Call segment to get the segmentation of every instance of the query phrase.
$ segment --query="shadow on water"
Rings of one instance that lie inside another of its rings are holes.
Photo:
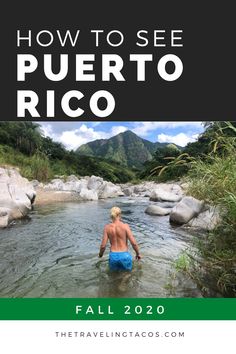
[[[97,297],[139,297],[139,285],[141,280],[142,274],[142,265],[140,261],[138,265],[136,261],[134,263],[132,271],[121,271],[115,272],[109,270],[108,263],[107,261],[98,261],[96,265],[99,271],[98,274],[98,285],[99,283]]]
[[[125,197],[94,202],[54,204],[41,207],[35,207],[28,220],[24,219],[13,226],[0,231],[0,297],[163,297],[172,296],[166,291],[166,287],[173,262],[183,250],[191,245],[192,235],[181,228],[175,228],[170,225],[168,217],[155,217],[147,215],[144,211],[149,203],[147,198],[130,199]],[[102,260],[97,257],[104,225],[109,222],[109,210],[114,204],[122,208],[123,221],[129,224],[140,246],[142,257],[140,262],[134,261],[132,272],[110,272],[108,268],[108,248]],[[178,280],[176,297],[199,296],[196,284],[182,277]]]

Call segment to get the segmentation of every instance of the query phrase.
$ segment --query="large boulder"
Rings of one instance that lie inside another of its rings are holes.
[[[128,187],[126,188],[125,188],[122,190],[125,195],[127,196],[131,196],[133,194],[134,188],[132,187]]]
[[[146,181],[139,184],[132,185],[129,183],[121,185],[122,190],[126,196],[132,196],[130,195],[145,197],[151,197],[151,200],[156,201],[169,201],[176,202],[180,201],[183,195],[183,191],[182,189],[178,184],[174,183],[156,183],[152,181]]]
[[[110,182],[105,182],[101,187],[99,190],[99,199],[113,198],[114,197],[123,196],[124,194],[121,189],[121,187],[114,184]]]
[[[50,180],[52,181],[44,186],[45,190],[50,190],[59,191],[63,190],[64,185],[64,181],[62,179],[58,178],[56,179]]]
[[[156,202],[155,205],[157,205],[163,208],[169,208],[171,209],[178,203],[174,202]]]
[[[9,220],[9,216],[11,212],[11,209],[2,207],[0,207],[0,228],[3,228],[8,226]]]
[[[24,217],[31,211],[36,195],[36,193],[32,186],[27,179],[22,177],[17,169],[13,168],[0,168],[0,227],[4,227],[8,225],[12,220]]]
[[[87,184],[87,188],[91,190],[98,190],[103,184],[103,179],[100,177],[95,176],[91,176],[88,181]]]
[[[172,210],[170,214],[170,222],[171,222],[182,225],[188,223],[192,218],[197,216],[202,210],[204,206],[204,201],[200,201],[192,197],[184,197]]]
[[[76,181],[78,182],[65,182],[63,185],[62,189],[59,190],[61,190],[71,192],[75,192],[80,193],[82,188],[83,188],[83,185],[79,182],[81,181]]]
[[[182,199],[183,195],[183,192],[181,187],[177,184],[165,184],[161,183],[163,184],[157,184],[154,189],[153,188],[150,195],[150,199],[151,201],[160,202],[178,202]]]
[[[170,214],[170,213],[172,209],[170,208],[163,208],[159,206],[155,205],[150,205],[146,208],[145,213],[146,213],[150,215],[154,215],[163,216]]]
[[[214,230],[220,223],[221,221],[220,210],[216,207],[210,207],[209,209],[202,212],[196,217],[190,220],[186,225],[186,226],[203,230],[210,231]]]
[[[37,180],[33,180],[30,182],[33,188],[33,189],[38,187],[40,184],[41,183]]]
[[[87,183],[88,183],[86,179],[78,179],[76,176],[72,175],[68,177],[67,176],[66,182],[62,179],[59,178],[51,180],[50,183],[44,185],[44,189],[47,191],[62,191],[75,192],[80,193],[82,189],[83,188],[87,188]]]
[[[71,175],[66,178],[66,182],[78,182],[79,181],[78,177],[74,175]]]
[[[157,202],[160,201],[177,202],[179,202],[182,198],[182,196],[178,194],[159,189],[155,189],[157,190],[153,190],[150,195],[150,200],[153,201]]]
[[[84,200],[93,201],[98,200],[98,195],[96,191],[87,189],[88,188],[82,188],[80,192],[80,196],[82,200]]]
[[[135,185],[133,189],[133,192],[136,194],[142,194],[146,192],[147,190],[147,186],[144,184],[137,184],[139,185]]]
[[[131,195],[138,196],[143,196],[141,197],[147,196],[149,197],[151,193],[151,191],[155,188],[156,184],[157,183],[153,182],[147,181],[148,182],[143,182],[139,184],[132,185],[129,183],[121,185],[122,192],[127,196],[133,196]]]

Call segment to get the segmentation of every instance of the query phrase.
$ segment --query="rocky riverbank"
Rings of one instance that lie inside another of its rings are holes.
[[[4,168],[0,167],[0,228],[5,227],[13,221],[13,220],[21,218],[27,215],[31,211],[36,195],[36,193],[30,182],[25,178],[22,177],[17,169],[13,168]]]
[[[104,181],[101,177],[93,176],[79,179],[75,176],[70,176],[65,180],[60,178],[52,180],[49,184],[43,184],[33,181],[32,184],[35,188],[37,193],[36,204],[46,204],[51,202],[96,200],[126,196],[132,199],[139,198],[146,198],[150,201],[148,207],[143,211],[149,215],[159,217],[169,215],[170,223],[185,227],[188,227],[210,231],[214,229],[220,222],[220,215],[219,210],[208,205],[204,201],[200,201],[190,196],[186,196],[187,185],[183,183],[157,183],[149,181],[134,185],[129,183],[116,185],[110,182]]]
[[[138,185],[123,186],[122,190],[126,195],[134,198],[139,196],[144,197],[149,197],[150,203],[144,212],[152,216],[164,216],[169,215],[170,223],[184,227],[188,227],[210,231],[214,229],[221,221],[219,208],[210,206],[204,201],[200,201],[190,196],[186,195],[188,186],[184,183],[163,183],[145,182]]]
[[[159,217],[169,215],[170,223],[187,227],[209,230],[213,229],[220,223],[220,214],[218,209],[211,207],[204,202],[186,195],[186,184],[145,182],[136,185],[128,184],[124,184],[116,185],[110,182],[104,180],[100,177],[94,176],[79,178],[73,175],[66,178],[57,178],[45,184],[39,182],[35,180],[30,182],[21,176],[18,170],[14,168],[0,168],[0,227],[5,227],[14,220],[25,216],[31,211],[33,203],[40,205],[58,202],[81,201],[96,201],[100,199],[114,198],[125,196],[133,199],[142,197],[149,199],[149,206],[143,211],[153,217]]]
[[[101,199],[112,198],[125,195],[124,194],[121,189],[121,187],[114,184],[106,181],[99,177],[94,176],[81,178],[80,179],[73,175],[71,175],[65,179],[61,178],[53,179],[50,183],[44,184],[34,181],[31,182],[37,194],[36,203],[38,205],[52,202],[67,201],[95,201]]]

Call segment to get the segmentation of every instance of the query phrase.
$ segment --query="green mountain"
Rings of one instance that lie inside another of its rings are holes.
[[[120,163],[125,166],[133,168],[138,168],[142,167],[143,163],[152,159],[153,155],[159,147],[161,148],[169,144],[158,142],[154,143],[147,140],[141,138],[131,131],[128,130],[108,139],[102,139],[93,141],[83,145],[78,148],[76,152],[80,155],[93,156],[115,161]]]
[[[49,180],[58,176],[67,176],[73,174],[79,176],[85,176],[96,175],[114,183],[124,183],[136,178],[135,172],[123,165],[115,161],[92,156],[85,156],[79,155],[73,151],[68,151],[61,143],[53,141],[50,137],[43,137],[39,124],[32,122],[0,122],[0,123],[0,167],[6,165],[14,166],[19,168],[22,175],[30,180],[35,179],[44,182]]]

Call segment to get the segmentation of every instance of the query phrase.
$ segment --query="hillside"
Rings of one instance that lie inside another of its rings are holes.
[[[135,173],[126,167],[117,162],[106,159],[94,157],[80,156],[73,151],[69,151],[60,143],[54,141],[48,137],[44,137],[40,129],[40,125],[32,122],[0,122],[0,166],[5,165],[19,167],[22,175],[30,179],[36,179],[40,181],[47,181],[57,176],[67,176],[73,174],[80,176],[89,176],[93,174],[102,177],[107,180],[116,183],[125,183],[135,178]]]
[[[129,130],[108,139],[102,139],[93,141],[83,145],[78,148],[76,152],[80,155],[92,156],[97,157],[103,158],[115,161],[120,163],[125,166],[133,168],[138,168],[142,167],[143,163],[152,159],[153,155],[159,147],[160,149],[168,144],[164,143],[154,143],[147,140],[141,138],[131,131]]]

